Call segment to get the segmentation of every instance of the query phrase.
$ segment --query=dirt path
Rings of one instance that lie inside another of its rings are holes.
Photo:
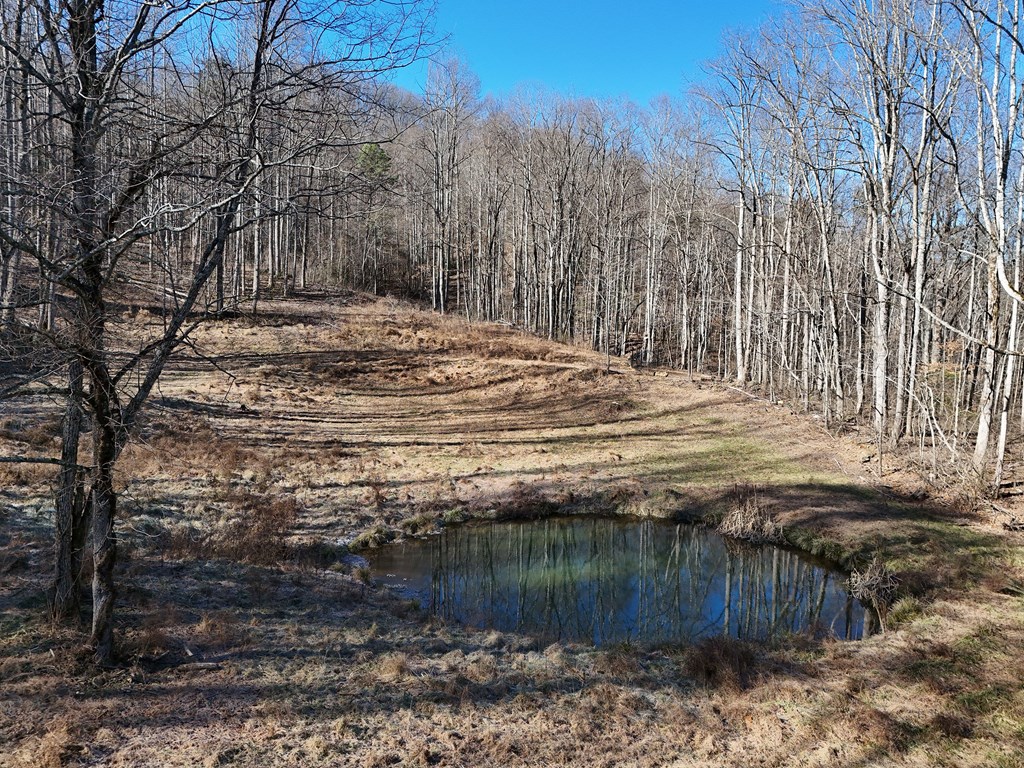
[[[929,487],[909,473],[894,473],[877,489],[867,446],[829,433],[813,420],[714,382],[673,372],[639,373],[589,351],[548,343],[499,326],[473,326],[390,301],[353,296],[272,304],[256,323],[241,317],[208,324],[163,381],[142,438],[123,460],[124,564],[121,572],[125,669],[97,674],[83,661],[74,634],[49,630],[39,623],[46,556],[46,476],[24,472],[6,477],[0,596],[0,765],[173,765],[1019,765],[1024,752],[1024,704],[1018,670],[1024,668],[1020,541],[987,522],[925,498]],[[530,638],[437,625],[359,581],[360,574],[331,558],[358,533],[416,531],[465,515],[517,515],[540,509],[665,514],[727,508],[743,497],[756,497],[802,545],[862,563],[876,553],[900,576],[905,599],[891,613],[889,632],[858,644],[818,643],[803,638],[747,656],[712,644],[695,650],[539,648]],[[39,402],[34,413],[5,414],[4,450],[45,450],[54,414]]]

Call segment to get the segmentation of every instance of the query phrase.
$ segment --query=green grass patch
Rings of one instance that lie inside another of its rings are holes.
[[[872,550],[880,553],[891,570],[907,577],[913,586],[946,586],[960,588],[968,588],[977,584],[979,580],[999,569],[1006,563],[1009,552],[1005,541],[997,537],[948,522],[921,517],[902,521],[900,525],[893,526],[890,533],[875,536],[869,543]]]
[[[949,679],[960,672],[957,661],[953,657],[934,655],[916,659],[906,664],[905,671],[906,676],[916,681],[939,680]]]
[[[1004,706],[1012,696],[1012,692],[1000,685],[987,685],[980,688],[964,691],[955,697],[956,704],[967,713],[976,716],[987,715]]]
[[[765,443],[740,436],[716,436],[712,438],[686,436],[686,448],[672,451],[646,455],[636,462],[636,476],[652,481],[711,486],[740,482],[748,484],[792,482],[806,477],[806,469],[778,454]]]

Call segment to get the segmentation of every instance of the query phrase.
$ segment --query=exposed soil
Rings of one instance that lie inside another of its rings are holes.
[[[928,480],[943,472],[895,456],[879,479],[875,450],[852,432],[840,436],[786,406],[685,373],[629,370],[621,360],[533,338],[509,328],[468,324],[392,301],[352,295],[275,302],[259,317],[207,322],[161,383],[140,438],[121,459],[120,669],[96,671],[81,648],[82,633],[44,622],[52,510],[49,467],[0,464],[0,765],[218,766],[447,765],[829,765],[1024,765],[1024,562],[1021,537]],[[424,531],[465,518],[592,512],[704,517],[739,505],[767,509],[790,541],[863,570],[876,555],[899,580],[899,599],[887,610],[886,632],[855,644],[796,637],[768,648],[718,640],[691,649],[549,645],[530,637],[445,626],[378,588],[345,556],[348,546]],[[60,414],[55,404],[42,398],[1,406],[0,455],[53,455]],[[155,319],[144,310],[124,317],[125,340]]]

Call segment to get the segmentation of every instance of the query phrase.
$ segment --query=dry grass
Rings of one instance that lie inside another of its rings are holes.
[[[256,497],[250,495],[241,505],[242,515],[229,525],[219,541],[215,546],[218,553],[229,558],[259,564],[273,564],[286,558],[289,552],[288,537],[299,520],[301,507],[293,496]]]
[[[40,416],[34,416],[29,418],[11,417],[0,419],[0,439],[12,441],[36,450],[46,450],[53,447],[60,435],[61,423],[60,417],[54,414]]]
[[[25,462],[27,463],[0,463],[0,486],[13,487],[38,487],[51,481],[54,473],[52,465]]]
[[[690,676],[703,685],[732,692],[743,690],[750,684],[756,659],[754,649],[749,643],[727,636],[716,636],[699,641],[686,651],[684,657],[684,665]]]
[[[408,676],[411,672],[409,660],[406,654],[399,652],[395,652],[382,655],[376,665],[376,675],[379,680],[386,683],[390,682],[394,682]]]
[[[122,543],[134,553],[119,574],[123,669],[95,670],[80,651],[81,633],[50,628],[45,621],[49,467],[32,476],[9,474],[0,517],[0,765],[182,765],[719,766],[1019,765],[1024,747],[1024,614],[1019,594],[1021,541],[988,523],[897,499],[899,484],[884,497],[871,491],[862,448],[778,407],[675,373],[638,374],[616,359],[610,373],[602,356],[530,337],[511,329],[432,316],[396,302],[349,299],[269,304],[265,318],[230,318],[201,328],[195,342],[219,367],[184,358],[168,373],[140,440],[123,457]],[[700,514],[709,506],[736,516],[727,526],[763,539],[777,525],[823,555],[849,556],[870,583],[869,552],[915,594],[891,605],[885,634],[854,644],[791,638],[765,649],[719,638],[690,649],[550,645],[512,633],[470,631],[425,618],[402,600],[376,590],[366,570],[337,556],[359,533],[380,541],[466,519],[628,509],[643,514]],[[3,447],[21,451],[28,423],[50,425],[30,438],[40,447],[56,421],[4,413]]]
[[[290,538],[302,514],[302,507],[293,495],[260,494],[237,488],[219,496],[222,514],[227,516],[226,522],[199,527],[193,524],[179,525],[161,530],[162,552],[172,557],[198,559],[221,558],[258,565],[272,565],[294,560],[302,549]]]
[[[780,543],[786,541],[783,527],[777,523],[769,507],[758,499],[756,490],[749,489],[738,492],[739,499],[722,517],[716,527],[719,532],[729,537],[756,543]]]
[[[19,765],[28,768],[62,768],[76,761],[85,751],[80,738],[76,733],[72,724],[54,722],[42,736],[30,739],[13,756],[15,762],[11,768]]]
[[[235,612],[228,610],[219,610],[204,613],[195,629],[196,636],[207,648],[222,649],[227,649],[245,645],[249,640],[249,632],[241,625]]]

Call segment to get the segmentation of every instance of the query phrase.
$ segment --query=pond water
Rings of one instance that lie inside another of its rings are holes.
[[[703,527],[663,521],[577,518],[457,525],[427,539],[409,540],[381,548],[370,558],[374,576],[418,601],[423,608],[447,620],[474,627],[522,632],[553,640],[606,644],[623,642],[683,644],[720,633],[756,641],[801,631],[859,640],[871,623],[865,608],[847,592],[844,576],[817,560],[785,548],[739,544]]]

